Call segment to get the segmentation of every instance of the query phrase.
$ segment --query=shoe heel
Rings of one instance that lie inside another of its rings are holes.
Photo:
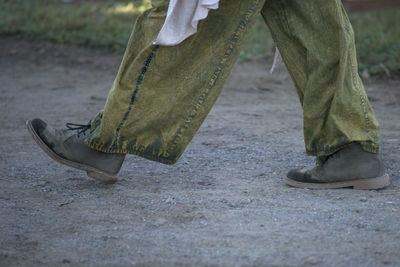
[[[87,171],[87,175],[92,178],[107,184],[112,184],[116,182],[118,178],[117,175],[109,175],[105,173],[98,172],[92,171]]]
[[[353,185],[353,189],[362,190],[369,190],[380,189],[390,185],[390,179],[388,174],[383,175],[383,176],[371,179],[359,180],[354,182]]]

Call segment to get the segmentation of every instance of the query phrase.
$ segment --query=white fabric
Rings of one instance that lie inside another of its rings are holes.
[[[197,31],[198,22],[206,18],[210,10],[219,8],[219,0],[171,0],[168,7],[167,16],[163,26],[154,44],[166,46],[173,46],[180,43],[190,36],[196,33]]]
[[[282,58],[279,51],[277,47],[275,49],[275,53],[273,63],[270,70],[270,74],[272,74],[275,69],[275,67],[281,63],[282,62]]]

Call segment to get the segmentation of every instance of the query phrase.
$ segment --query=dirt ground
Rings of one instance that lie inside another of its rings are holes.
[[[393,183],[387,189],[375,191],[363,191],[347,189],[321,191],[291,188],[284,185],[282,180],[288,169],[314,164],[313,159],[304,154],[301,109],[287,73],[282,67],[272,76],[268,74],[269,63],[251,62],[237,64],[216,105],[181,159],[176,165],[168,166],[131,156],[127,157],[117,183],[113,185],[105,185],[86,177],[84,173],[61,165],[51,160],[37,147],[25,128],[25,120],[39,117],[60,128],[67,122],[85,123],[102,107],[122,56],[89,51],[72,47],[26,41],[13,37],[0,37],[0,136],[0,266],[131,266],[214,265],[279,266],[400,266],[400,81],[378,81],[367,84],[366,88],[382,128],[382,156]]]

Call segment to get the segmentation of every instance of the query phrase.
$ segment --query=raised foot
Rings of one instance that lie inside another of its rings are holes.
[[[125,155],[118,155],[103,153],[90,148],[83,142],[83,136],[79,137],[79,133],[75,134],[75,133],[68,132],[72,129],[66,130],[61,130],[53,129],[40,119],[35,119],[26,121],[27,128],[34,140],[45,153],[54,160],[62,164],[81,170],[86,171],[88,176],[104,183],[108,184],[112,184],[116,182],[118,178],[117,176],[123,162]],[[71,130],[77,130],[74,128]]]

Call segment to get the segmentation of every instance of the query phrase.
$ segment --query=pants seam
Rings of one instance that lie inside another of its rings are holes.
[[[153,49],[147,59],[137,80],[134,92],[133,92],[129,106],[124,116],[116,130],[115,137],[110,149],[109,152],[114,152],[116,149],[120,134],[120,131],[123,126],[127,120],[133,108],[133,105],[136,99],[136,95],[147,71],[150,64],[155,54],[159,47],[158,45],[153,48]]]

